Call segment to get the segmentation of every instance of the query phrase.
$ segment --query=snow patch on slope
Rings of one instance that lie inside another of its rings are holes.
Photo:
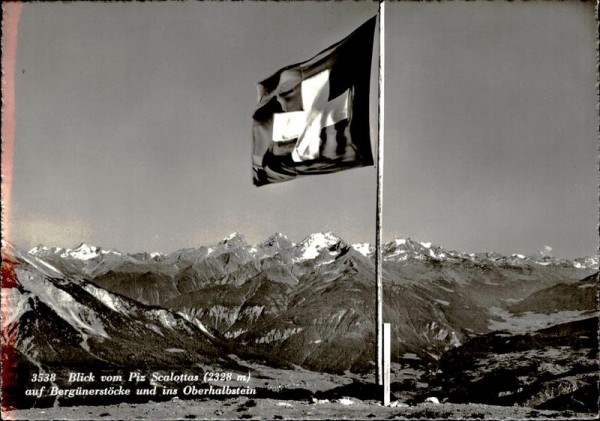
[[[35,274],[20,269],[16,269],[21,285],[35,295],[55,312],[64,320],[80,332],[84,331],[94,336],[109,337],[95,312],[76,301],[71,295],[58,288],[51,282],[46,279],[40,274]]]
[[[83,288],[101,302],[112,310],[122,314],[129,315],[129,309],[123,300],[116,296],[103,289],[93,286],[95,285],[87,284],[83,286]]]
[[[3,288],[1,300],[3,310],[2,315],[2,326],[3,330],[7,326],[18,321],[23,314],[31,309],[29,302],[30,294],[24,293],[26,294],[21,293],[17,288]]]
[[[146,314],[162,325],[171,330],[174,330],[178,325],[177,321],[173,314],[163,309],[153,309],[149,311]]]
[[[51,277],[65,277],[60,270],[41,259],[35,256],[31,255],[27,255],[16,252],[15,255],[36,269],[42,274]]]
[[[210,337],[214,339],[214,336],[202,322],[197,318],[191,316],[191,315],[184,312],[178,312],[177,314],[181,316],[187,321],[193,324]]]
[[[255,340],[255,343],[260,344],[265,344],[277,341],[277,342],[286,340],[291,336],[301,332],[304,329],[301,327],[295,327],[293,328],[288,328],[283,330],[273,329],[271,330],[264,336]]]

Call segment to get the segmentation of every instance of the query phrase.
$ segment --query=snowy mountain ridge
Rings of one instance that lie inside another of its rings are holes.
[[[64,258],[71,258],[84,261],[97,258],[101,256],[110,254],[120,256],[123,254],[115,250],[105,250],[98,247],[89,245],[85,243],[81,243],[73,249],[60,247],[50,248],[41,244],[29,250],[29,254],[40,256],[45,256],[54,254]]]
[[[572,259],[560,259],[546,255],[527,255],[516,253],[505,255],[493,252],[468,253],[445,249],[430,242],[421,242],[406,238],[399,238],[382,245],[382,254],[384,261],[403,262],[410,260],[431,261],[469,261],[475,263],[491,263],[501,265],[517,266],[532,265],[573,267],[577,269],[599,269],[599,256],[589,256]],[[228,250],[239,249],[249,256],[258,257],[271,256],[283,250],[291,254],[292,262],[297,263],[313,260],[328,250],[342,247],[349,247],[368,258],[374,258],[375,247],[368,243],[358,243],[349,245],[337,235],[329,231],[310,234],[297,244],[290,241],[284,234],[276,233],[259,245],[249,245],[242,234],[234,232],[216,244],[196,249],[186,249],[185,253],[209,256],[217,256]],[[42,257],[54,256],[81,262],[85,265],[109,258],[117,260],[131,257],[139,260],[144,258],[153,261],[160,261],[182,255],[183,249],[167,254],[155,252],[128,254],[82,243],[73,249],[57,247],[51,248],[39,245],[28,251],[30,255]],[[330,252],[331,256],[338,255],[335,250]]]

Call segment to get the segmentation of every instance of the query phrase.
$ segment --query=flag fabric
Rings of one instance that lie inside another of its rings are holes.
[[[343,40],[329,47],[307,61],[285,67],[258,84],[259,101],[253,116],[253,183],[258,186],[290,180],[303,175],[332,173],[347,169],[373,165],[369,123],[369,93],[373,44],[376,17],[373,17]]]

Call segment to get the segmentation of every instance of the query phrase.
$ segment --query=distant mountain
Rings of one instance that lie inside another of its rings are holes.
[[[592,310],[596,308],[597,301],[598,278],[597,274],[593,274],[578,282],[570,284],[561,283],[534,293],[525,299],[512,305],[508,309],[515,314],[520,314],[528,312],[548,314],[560,311],[579,311]]]
[[[145,304],[158,306],[198,319],[209,328],[239,343],[257,347],[267,354],[282,356],[288,361],[316,370],[368,370],[373,360],[374,336],[374,282],[373,247],[367,244],[350,245],[331,232],[311,234],[296,245],[279,232],[257,245],[249,245],[242,234],[234,233],[215,245],[180,250],[166,255],[143,253],[129,255],[84,245],[73,250],[38,247],[30,251],[78,279],[87,279],[97,286]],[[414,353],[427,360],[435,361],[443,352],[462,343],[474,334],[488,332],[498,314],[490,312],[490,307],[509,310],[509,306],[535,292],[561,284],[570,285],[592,272],[598,259],[590,258],[573,261],[518,255],[505,256],[494,253],[465,253],[448,250],[430,243],[398,239],[383,245],[385,297],[384,318],[392,323],[395,336],[402,339],[395,344],[394,355]],[[333,357],[342,343],[346,349],[344,358]]]
[[[100,259],[104,262],[111,261],[172,265],[181,262],[190,262],[203,259],[210,255],[221,254],[225,251],[235,249],[243,249],[256,258],[272,255],[276,252],[283,252],[289,258],[298,261],[309,260],[318,256],[322,250],[341,243],[349,245],[331,232],[313,233],[297,244],[292,243],[284,234],[276,233],[259,245],[249,246],[242,234],[233,233],[214,246],[178,250],[169,254],[153,252],[143,252],[131,254],[125,254],[115,250],[108,250],[82,243],[73,249],[63,248],[49,248],[39,244],[28,252],[51,261],[79,261],[76,266],[94,277],[107,269],[95,267]],[[429,242],[420,242],[409,239],[397,239],[383,245],[382,252],[384,260],[397,262],[411,260],[454,262],[462,262],[469,261],[475,263],[517,267],[540,266],[557,266],[581,269],[599,269],[599,256],[593,256],[570,259],[558,259],[551,256],[513,254],[506,256],[494,252],[468,253],[445,249]],[[357,251],[367,257],[373,257],[375,248],[367,243],[350,245]]]
[[[259,358],[274,364],[296,364],[308,369],[329,372],[371,372],[375,359],[375,315],[374,248],[367,244],[349,244],[331,232],[313,234],[296,244],[279,232],[258,245],[249,245],[240,233],[233,234],[214,245],[178,250],[169,254],[141,252],[131,255],[82,244],[74,249],[36,247],[27,253],[3,246],[3,297],[9,304],[9,316],[3,319],[3,333],[11,352],[22,356],[23,364],[65,364],[65,352],[71,364],[123,368],[156,364],[163,366],[233,364],[230,354],[243,358]],[[471,346],[487,337],[491,341],[531,334],[541,327],[563,326],[564,336],[578,332],[576,322],[597,316],[597,257],[568,260],[518,255],[505,256],[495,253],[463,253],[408,239],[398,239],[383,245],[384,321],[392,323],[392,360],[401,365],[407,356],[417,360],[432,375],[451,358],[473,354]],[[565,356],[570,361],[580,357],[579,351]],[[450,381],[459,375],[446,368]],[[458,390],[447,395],[459,400]],[[476,354],[483,361],[492,357]]]

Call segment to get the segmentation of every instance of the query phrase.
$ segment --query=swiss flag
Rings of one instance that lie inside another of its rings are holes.
[[[253,116],[253,183],[258,186],[293,179],[301,175],[330,173],[352,168],[373,165],[370,139],[369,116],[369,94],[373,41],[376,17],[373,17],[346,38],[331,46],[307,61],[285,67],[258,84],[259,101]]]

